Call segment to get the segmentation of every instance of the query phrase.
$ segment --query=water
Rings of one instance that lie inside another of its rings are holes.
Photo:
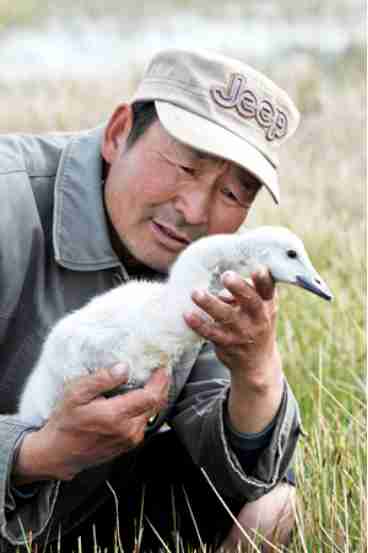
[[[122,21],[110,17],[94,21],[83,17],[63,22],[59,20],[50,21],[45,29],[16,29],[0,34],[1,70],[1,81],[35,78],[58,78],[109,77],[127,65],[136,64],[139,68],[149,60],[154,52],[162,48],[173,47],[185,48],[192,47],[211,48],[222,52],[235,53],[248,62],[264,62],[271,63],[274,58],[287,55],[291,50],[306,50],[315,52],[319,55],[338,56],[353,44],[362,44],[364,40],[364,28],[360,21],[342,21],[335,18],[307,18],[290,22],[280,18],[239,18],[211,19],[187,12],[165,17],[150,17],[143,20]]]

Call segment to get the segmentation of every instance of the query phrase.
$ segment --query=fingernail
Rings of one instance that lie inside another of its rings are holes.
[[[194,323],[198,322],[198,317],[195,312],[191,311],[185,311],[184,314],[184,316],[189,322]]]
[[[111,367],[110,371],[113,376],[119,376],[128,375],[129,369],[128,365],[124,363],[119,363]]]
[[[234,281],[235,277],[234,272],[230,271],[227,271],[223,273],[222,277],[222,281],[225,282],[225,281],[230,282]]]

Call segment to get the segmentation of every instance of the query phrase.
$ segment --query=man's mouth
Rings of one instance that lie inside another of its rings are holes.
[[[155,231],[168,238],[169,240],[174,241],[178,244],[179,243],[182,247],[187,245],[192,241],[188,237],[180,233],[175,229],[167,225],[157,221],[152,220],[153,228],[154,226]]]

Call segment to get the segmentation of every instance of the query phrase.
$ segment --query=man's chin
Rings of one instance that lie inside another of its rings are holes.
[[[153,271],[166,275],[169,273],[170,268],[175,261],[179,254],[175,253],[176,254],[171,254],[169,259],[156,258],[153,256],[149,256],[141,261],[141,265],[142,265]]]
[[[168,247],[153,240],[145,239],[145,248],[138,248],[139,244],[131,244],[125,240],[122,244],[123,250],[121,258],[123,263],[129,271],[129,267],[135,274],[146,269],[166,275],[178,256],[184,248],[184,247],[179,251],[174,251]]]
[[[151,250],[150,252],[144,252],[141,254],[137,252],[134,256],[129,252],[129,256],[124,259],[123,262],[126,266],[128,270],[131,269],[135,273],[145,272],[150,271],[166,275],[168,274],[171,266],[179,255],[179,253],[169,252],[164,251],[164,252]]]

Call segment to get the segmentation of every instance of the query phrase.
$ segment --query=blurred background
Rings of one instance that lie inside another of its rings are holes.
[[[339,219],[342,228],[349,224],[351,217],[361,217],[363,206],[362,188],[365,115],[365,9],[363,0],[301,0],[296,3],[291,0],[253,0],[228,2],[183,0],[146,2],[114,0],[97,1],[67,0],[61,2],[42,0],[0,0],[0,132],[25,131],[75,130],[93,126],[105,120],[119,102],[129,100],[146,63],[157,50],[167,47],[205,47],[235,56],[265,72],[288,91],[302,112],[302,125],[285,155],[292,158],[292,163],[282,165],[284,185],[283,205],[276,218],[289,211],[287,187],[298,188],[300,212],[310,211],[312,228],[326,197],[330,209],[340,208]],[[337,175],[336,157],[340,157],[337,148],[345,154]],[[323,167],[315,163],[315,155],[323,155]],[[308,172],[306,187],[300,182],[304,180]],[[340,199],[335,198],[337,185]]]
[[[301,513],[292,551],[365,551],[366,535],[364,517],[366,501],[365,367],[366,247],[365,227],[366,181],[366,69],[365,2],[361,0],[244,0],[228,1],[161,0],[141,2],[131,0],[65,0],[61,2],[42,0],[0,0],[0,132],[35,132],[76,130],[97,125],[106,119],[118,103],[129,100],[146,63],[157,50],[167,47],[204,47],[232,55],[263,71],[289,92],[303,115],[300,128],[281,154],[281,206],[276,208],[265,194],[261,194],[247,224],[283,224],[292,228],[304,241],[315,265],[335,293],[335,301],[329,304],[295,289],[280,288],[279,336],[285,371],[299,401],[305,428],[309,435],[300,444],[297,471],[301,494]]]

